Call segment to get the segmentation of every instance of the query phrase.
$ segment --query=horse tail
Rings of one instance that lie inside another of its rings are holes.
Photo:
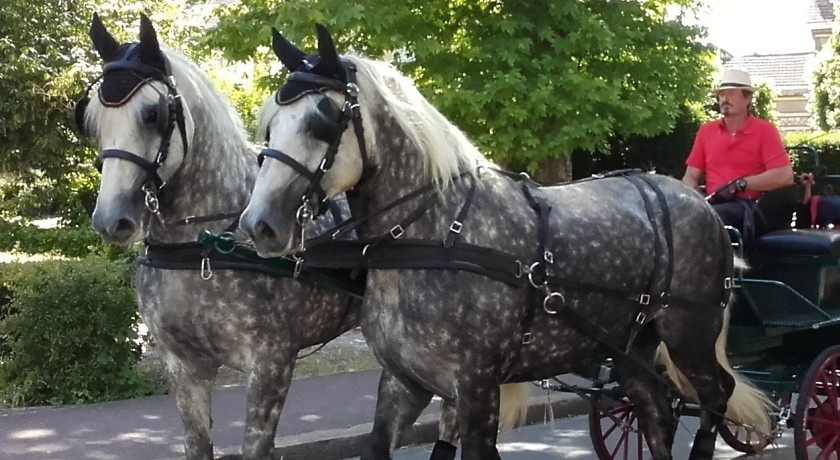
[[[500,431],[508,431],[524,424],[526,419],[530,397],[530,388],[531,384],[527,382],[522,383],[504,384],[500,386],[500,396],[499,427]]]
[[[766,434],[770,433],[771,427],[770,413],[773,409],[774,405],[767,395],[742,376],[731,367],[726,352],[726,341],[729,324],[730,309],[733,303],[731,300],[724,311],[724,319],[723,326],[715,344],[716,357],[719,365],[734,378],[735,387],[732,394],[727,403],[726,417],[734,422],[752,426],[757,432]],[[665,366],[668,375],[681,394],[694,401],[698,401],[697,393],[683,373],[676,366],[671,359],[666,346],[662,342],[657,349],[657,360]]]
[[[750,269],[750,267],[746,260],[744,258],[737,256],[733,256],[734,262],[734,268],[737,270],[741,270],[746,271]]]

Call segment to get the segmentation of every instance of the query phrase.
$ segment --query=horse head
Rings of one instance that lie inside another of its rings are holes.
[[[90,96],[92,85],[83,99],[78,102],[75,111],[75,120],[80,134],[91,137],[98,143],[99,153],[96,164],[102,174],[100,189],[92,219],[94,227],[106,241],[123,244],[135,242],[143,238],[149,216],[158,211],[158,194],[166,190],[168,185],[175,180],[182,165],[194,130],[194,122],[188,109],[181,101],[167,56],[161,48],[157,35],[148,17],[141,15],[138,42],[119,44],[104,26],[99,16],[94,14],[89,36],[104,64],[102,74],[94,83],[99,83],[95,97]]]
[[[333,40],[326,28],[317,25],[318,53],[307,55],[273,28],[273,49],[285,68],[291,72],[287,82],[263,104],[258,117],[258,135],[265,138],[268,146],[259,156],[261,167],[250,203],[241,219],[241,226],[255,242],[258,251],[262,256],[289,252],[300,238],[295,226],[305,226],[324,211],[329,199],[354,187],[361,180],[366,169],[373,167],[367,155],[358,98],[360,93],[354,64],[337,54]]]

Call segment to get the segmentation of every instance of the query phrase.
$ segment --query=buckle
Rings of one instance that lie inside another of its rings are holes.
[[[531,332],[527,332],[523,334],[522,341],[521,343],[524,345],[530,344],[532,341],[532,334]]]
[[[463,224],[460,222],[456,220],[457,221],[453,221],[449,228],[451,232],[456,234],[460,234]]]
[[[397,224],[390,230],[389,231],[390,236],[394,239],[398,239],[400,237],[404,234],[404,230],[401,226],[401,225]]]
[[[645,320],[646,320],[646,316],[644,312],[639,312],[635,320],[637,324],[643,325]]]
[[[724,288],[727,289],[731,289],[733,286],[733,279],[730,277],[726,277],[724,280]]]
[[[553,258],[553,254],[551,251],[545,250],[544,253],[544,259],[548,264],[552,264],[554,263]]]
[[[649,305],[650,303],[650,295],[648,294],[641,294],[638,298],[638,302],[642,305]]]
[[[346,94],[352,97],[354,97],[358,96],[359,92],[359,88],[357,84],[353,83],[347,83],[346,86]]]
[[[299,278],[299,276],[301,272],[304,260],[302,257],[295,257],[295,264],[293,274],[293,278],[295,279]]]

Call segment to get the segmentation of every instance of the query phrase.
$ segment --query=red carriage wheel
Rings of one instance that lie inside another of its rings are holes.
[[[794,446],[797,460],[840,460],[840,344],[825,349],[813,362],[800,386],[796,408],[795,421]]]
[[[730,447],[739,452],[750,454],[758,453],[765,448],[770,442],[764,435],[755,432],[744,427],[738,426],[728,421],[724,421],[720,428],[719,433],[721,437]]]
[[[643,434],[639,429],[638,421],[636,417],[633,404],[626,398],[615,399],[599,396],[593,396],[589,414],[590,436],[595,452],[600,460],[628,460],[633,459],[642,460],[647,449]]]
[[[772,441],[763,435],[744,427],[738,426],[725,420],[720,427],[719,434],[728,446],[739,452],[750,454],[757,453],[763,450]],[[789,407],[791,402],[791,393],[785,393],[775,401],[779,407]],[[773,429],[777,429],[777,421],[774,416],[773,425]]]

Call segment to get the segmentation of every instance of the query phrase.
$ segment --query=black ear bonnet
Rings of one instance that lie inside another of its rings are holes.
[[[309,94],[322,92],[326,89],[330,89],[344,93],[347,81],[345,65],[337,68],[333,65],[323,62],[317,53],[304,58],[294,67],[286,82],[276,93],[275,98],[276,104],[283,105],[292,103]]]
[[[167,61],[161,56],[160,61],[149,64],[141,62],[138,55],[140,44],[135,43],[121,45],[114,59],[104,64],[102,75],[90,85],[82,98],[77,101],[74,110],[74,120],[77,130],[81,135],[86,136],[90,134],[85,125],[85,115],[90,99],[90,90],[96,83],[100,82],[97,92],[100,102],[106,107],[119,107],[126,103],[147,83],[154,81],[160,81],[167,85],[169,94],[160,93],[157,112],[157,132],[161,135],[165,134],[170,123],[175,109],[173,97],[177,93],[169,81],[170,70]]]

